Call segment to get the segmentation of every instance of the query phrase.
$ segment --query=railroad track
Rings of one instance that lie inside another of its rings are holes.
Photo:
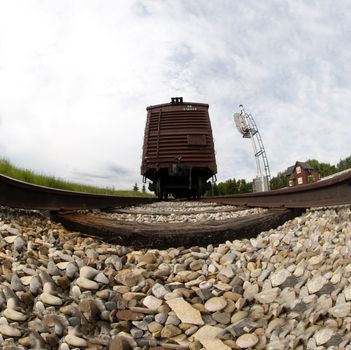
[[[251,207],[278,208],[306,208],[351,204],[351,169],[333,177],[310,184],[270,191],[268,192],[246,193],[246,194],[210,197],[206,197],[201,200],[204,201]]]
[[[137,247],[149,247],[162,248],[172,246],[185,246],[214,244],[237,238],[252,237],[263,231],[274,228],[299,215],[307,208],[351,204],[351,170],[332,178],[313,184],[267,192],[246,194],[231,196],[209,197],[201,199],[203,203],[209,202],[234,205],[238,207],[228,211],[237,211],[249,207],[270,208],[264,212],[220,221],[211,221],[199,223],[190,223],[186,222],[177,224],[125,222],[90,211],[83,213],[75,210],[90,209],[108,209],[113,212],[128,213],[128,207],[138,205],[151,204],[156,199],[123,197],[99,195],[58,190],[29,184],[0,175],[0,204],[5,206],[30,209],[43,209],[50,210],[52,219],[61,222],[66,228],[86,234],[96,236],[106,241],[124,245],[131,245]],[[211,212],[219,212],[216,206]]]
[[[141,197],[129,197],[93,194],[56,189],[35,185],[14,179],[0,174],[0,204],[6,206],[17,208],[28,209],[51,210],[74,210],[85,209],[108,208],[121,207],[144,204],[151,203],[157,199]]]

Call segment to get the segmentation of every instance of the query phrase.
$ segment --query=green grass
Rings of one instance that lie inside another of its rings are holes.
[[[148,193],[144,193],[137,191],[120,190],[116,190],[113,188],[102,188],[86,185],[70,182],[57,178],[53,176],[49,176],[41,174],[37,174],[30,170],[17,167],[10,163],[8,160],[0,158],[0,173],[7,176],[26,182],[48,187],[72,191],[84,192],[98,194],[104,194],[133,197],[154,197],[154,195]]]

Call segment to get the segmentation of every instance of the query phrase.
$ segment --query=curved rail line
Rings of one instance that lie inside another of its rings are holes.
[[[305,208],[329,206],[351,204],[351,169],[333,177],[310,184],[276,190],[267,192],[249,193],[237,195],[218,196],[210,197],[205,197],[201,199],[202,201],[213,202],[250,207],[279,208]]]
[[[107,208],[136,205],[149,203],[157,201],[153,198],[133,197],[127,197],[93,194],[55,189],[42,186],[35,185],[11,178],[4,175],[0,175],[0,204],[12,207],[28,209],[36,209],[57,210],[64,209],[71,210],[84,209]],[[249,193],[237,195],[206,197],[200,200],[205,201],[251,207],[282,208],[304,208],[336,205],[351,204],[351,169],[336,176],[307,185],[303,185],[295,187],[276,190],[267,192]]]
[[[312,184],[267,192],[243,194],[232,196],[206,197],[201,200],[245,207],[264,207],[273,209],[263,214],[229,220],[221,223],[193,224],[184,224],[173,226],[166,224],[153,224],[123,223],[117,222],[112,219],[103,218],[90,214],[82,214],[71,211],[79,209],[112,208],[150,203],[157,200],[152,198],[122,197],[73,192],[50,188],[29,184],[0,174],[0,204],[7,206],[28,209],[42,209],[51,210],[51,217],[55,220],[60,222],[67,228],[100,238],[113,243],[132,245],[138,247],[155,247],[160,248],[172,246],[190,246],[196,244],[214,244],[230,239],[254,236],[260,232],[273,228],[298,215],[306,208],[351,204],[351,170],[334,177]]]
[[[135,205],[151,203],[157,199],[140,197],[127,197],[107,195],[93,194],[56,189],[35,185],[11,178],[4,175],[0,175],[0,205],[2,205],[16,208],[31,209],[57,210],[64,209],[68,210],[89,209],[104,208]]]

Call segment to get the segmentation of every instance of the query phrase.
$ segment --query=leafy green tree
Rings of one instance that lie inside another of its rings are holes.
[[[348,157],[344,159],[339,161],[339,163],[335,166],[337,167],[337,171],[342,171],[348,169],[350,169],[351,167],[351,156]]]
[[[139,190],[137,183],[135,183],[134,187],[133,185],[133,190],[134,192],[138,192]]]
[[[146,188],[144,183],[142,187],[142,192],[145,193],[146,193]]]
[[[237,192],[235,193],[245,193],[252,192],[252,182],[247,183],[245,179],[241,179],[239,180],[238,181]]]
[[[278,172],[277,176],[271,178],[270,187],[272,190],[281,188],[289,186],[288,185],[288,179],[286,175],[286,171],[282,171],[284,172]]]
[[[317,160],[313,159],[309,160],[307,160],[306,163],[307,163],[313,167],[315,169],[319,171],[321,178],[331,175],[337,172],[338,171],[335,165],[331,165],[330,163],[321,163]]]
[[[213,184],[212,189],[205,194],[206,196],[219,195],[226,195],[242,193],[252,192],[252,182],[246,182],[246,180],[245,179],[241,179],[237,180],[233,178],[217,184]]]

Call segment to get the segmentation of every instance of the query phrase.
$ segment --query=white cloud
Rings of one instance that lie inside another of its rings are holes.
[[[255,164],[248,140],[241,139],[232,122],[232,115],[241,102],[253,114],[263,137],[273,174],[300,160],[311,158],[334,163],[350,154],[347,125],[351,108],[351,78],[349,38],[351,28],[346,13],[347,2],[309,1],[264,2],[250,1],[118,1],[31,1],[0,1],[0,153],[18,165],[66,178],[94,184],[128,188],[141,179],[139,171],[147,105],[168,102],[171,96],[182,96],[188,101],[209,103],[217,154],[218,178],[241,177],[251,179],[255,174]],[[111,172],[112,167],[125,172]]]

